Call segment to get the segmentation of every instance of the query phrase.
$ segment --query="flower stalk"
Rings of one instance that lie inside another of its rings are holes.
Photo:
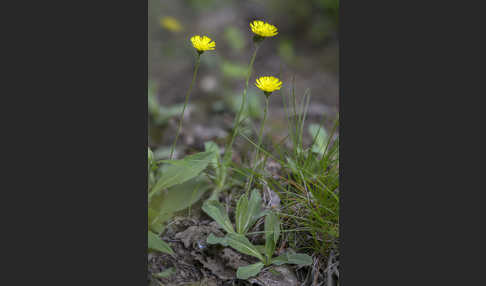
[[[257,42],[255,45],[255,49],[251,58],[246,78],[244,91],[243,92],[242,100],[240,108],[236,117],[233,132],[231,138],[228,144],[225,149],[223,162],[226,164],[231,160],[232,151],[232,147],[235,139],[239,131],[240,124],[242,120],[242,115],[245,109],[247,100],[247,93],[249,81],[252,71],[255,59],[260,45]]]
[[[234,143],[236,137],[239,132],[240,125],[242,120],[242,116],[246,106],[247,98],[247,93],[249,81],[253,68],[256,57],[260,44],[257,42],[255,42],[255,48],[252,57],[251,57],[245,81],[245,87],[243,93],[241,105],[236,117],[235,118],[233,132],[232,132],[230,140],[226,146],[220,166],[221,170],[220,174],[220,178],[218,178],[216,187],[208,200],[217,200],[219,194],[223,189],[225,185],[227,176],[227,168],[232,158],[232,147]]]
[[[217,200],[219,194],[224,188],[227,175],[227,170],[232,158],[232,149],[235,139],[239,132],[240,126],[243,120],[242,116],[247,104],[247,93],[249,81],[258,50],[262,42],[265,38],[272,37],[278,34],[278,30],[274,25],[258,20],[257,20],[250,23],[250,30],[254,33],[253,42],[255,45],[255,49],[251,58],[245,81],[245,86],[240,107],[240,108],[235,119],[233,131],[230,140],[226,146],[221,162],[218,163],[221,171],[218,179],[217,180],[217,184],[209,200]],[[265,109],[264,121],[265,121],[268,107],[267,105]],[[276,83],[272,81],[273,86],[274,88]],[[263,132],[263,125],[260,133]],[[267,104],[268,106],[268,95],[267,97]]]
[[[271,94],[271,92],[265,92],[265,103],[264,114],[261,126],[260,127],[257,147],[254,159],[254,164],[255,164],[249,178],[247,185],[246,192],[248,196],[248,193],[251,188],[254,176],[254,174],[256,170],[259,165],[258,163],[259,153],[263,140],[263,136],[264,126],[267,118],[268,112],[269,98]]]
[[[194,67],[193,77],[190,85],[185,97],[185,100],[181,114],[175,138],[172,146],[171,149],[169,160],[172,160],[173,158],[174,151],[182,126],[185,110],[187,106],[192,88],[195,82],[200,63],[200,55],[203,53],[198,52],[197,54],[195,68]]]

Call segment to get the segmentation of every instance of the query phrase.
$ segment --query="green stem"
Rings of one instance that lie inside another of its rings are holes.
[[[239,130],[242,115],[244,111],[246,105],[247,99],[247,93],[249,82],[253,67],[259,47],[259,43],[255,43],[255,49],[251,58],[248,69],[246,77],[245,86],[243,93],[241,105],[236,117],[235,118],[234,128],[230,140],[226,146],[225,149],[220,167],[222,168],[221,172],[221,176],[218,180],[218,183],[212,194],[208,200],[217,200],[219,193],[223,190],[227,176],[227,167],[232,157],[232,147]]]
[[[258,163],[259,151],[261,147],[263,139],[263,135],[264,127],[267,117],[268,111],[269,96],[265,95],[265,104],[264,115],[262,123],[260,129],[258,139],[258,143],[255,155],[254,162],[253,172],[251,172],[248,184],[247,185],[247,192],[250,190],[252,183],[255,171],[257,169]]]
[[[225,152],[223,157],[224,159],[224,164],[227,164],[228,161],[231,160],[232,146],[237,135],[239,130],[241,119],[241,117],[245,108],[247,99],[247,92],[249,81],[258,49],[259,49],[259,45],[257,42],[255,45],[255,49],[251,59],[250,62],[246,78],[245,87],[243,93],[242,101],[239,112],[238,113],[235,119],[235,124],[231,139],[225,149]]]
[[[200,63],[200,54],[198,53],[197,55],[195,68],[194,71],[192,81],[186,94],[184,104],[180,118],[178,127],[176,135],[172,146],[169,160],[172,160],[174,151],[182,126],[183,119],[184,117],[184,113],[188,103],[190,94],[196,78]]]

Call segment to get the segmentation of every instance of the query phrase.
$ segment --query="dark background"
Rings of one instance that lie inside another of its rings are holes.
[[[264,1],[208,0],[200,1],[150,0],[148,15],[148,78],[155,91],[156,98],[162,106],[170,108],[182,103],[192,77],[195,51],[188,39],[194,35],[209,35],[216,43],[216,50],[204,53],[201,58],[201,65],[195,85],[191,94],[187,123],[184,125],[181,144],[196,146],[204,142],[193,142],[201,138],[207,140],[214,139],[214,135],[229,131],[244,88],[246,72],[253,51],[252,34],[248,25],[252,20],[259,19],[269,22],[276,26],[279,32],[277,36],[265,40],[258,53],[250,80],[248,93],[249,99],[255,107],[253,119],[258,120],[262,114],[263,95],[253,84],[258,76],[271,75],[279,77],[283,83],[282,90],[275,93],[270,102],[269,121],[266,129],[271,135],[280,136],[285,132],[286,119],[282,96],[288,96],[292,86],[292,79],[295,79],[295,91],[298,103],[307,91],[311,93],[310,107],[308,112],[309,122],[320,123],[326,118],[326,126],[330,131],[333,122],[337,117],[339,106],[339,85],[338,0],[284,1],[271,0]],[[171,120],[165,124],[155,124],[149,120],[149,144],[153,149],[161,151],[172,143],[175,126]],[[162,23],[168,16],[179,22],[181,29],[176,31],[166,28]]]
[[[252,84],[258,74],[279,74],[288,89],[291,76],[296,75],[297,91],[308,87],[314,91],[316,100],[336,109],[338,105],[338,0],[282,1],[275,0],[263,1],[209,0],[198,1],[156,0],[149,0],[149,16],[148,20],[149,38],[148,54],[149,68],[149,80],[158,84],[160,101],[165,104],[183,101],[183,96],[190,82],[194,63],[192,59],[194,52],[189,39],[193,34],[207,35],[217,42],[216,51],[207,53],[203,58],[198,86],[194,91],[194,99],[221,97],[230,95],[241,91],[243,84],[238,71],[247,67],[252,53],[251,32],[248,25],[252,20],[261,19],[276,25],[279,30],[279,34],[265,42],[256,60],[251,80]],[[171,31],[159,23],[168,16],[177,20],[181,26],[181,31]]]

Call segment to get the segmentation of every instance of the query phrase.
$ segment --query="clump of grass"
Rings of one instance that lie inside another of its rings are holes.
[[[293,246],[306,248],[326,256],[331,249],[337,249],[339,237],[339,138],[333,139],[339,124],[337,119],[329,136],[323,125],[310,124],[307,130],[312,138],[312,142],[306,149],[304,145],[305,120],[310,98],[310,92],[304,95],[301,106],[297,108],[295,93],[291,92],[286,110],[293,113],[288,112],[289,135],[292,147],[290,152],[280,152],[280,160],[283,164],[282,173],[277,180],[271,178],[267,181],[280,194],[283,215],[287,217],[285,221],[288,228],[307,229],[299,235],[295,233],[288,235]],[[313,240],[307,239],[309,235]]]
[[[281,176],[279,181],[274,180],[270,182],[280,194],[282,205],[282,211],[287,218],[285,221],[288,228],[299,228],[306,229],[305,233],[298,235],[290,235],[294,246],[308,248],[325,256],[333,249],[337,249],[339,237],[339,174],[337,154],[338,139],[320,156],[316,156],[311,148],[294,157],[288,157],[289,165],[284,168],[285,176]],[[307,238],[309,234],[313,238],[309,242]]]
[[[270,148],[264,147],[242,134],[244,138],[264,155],[263,167],[269,158],[278,163],[282,167],[278,173],[271,173],[263,168],[257,169],[251,169],[244,166],[236,167],[240,172],[251,178],[256,178],[254,187],[262,189],[267,188],[277,193],[280,199],[281,205],[280,213],[282,217],[284,229],[292,229],[296,231],[286,233],[286,241],[295,249],[306,249],[310,252],[319,253],[325,258],[331,250],[337,250],[339,238],[339,138],[334,135],[338,128],[339,123],[337,119],[329,135],[323,125],[314,124],[306,125],[306,115],[310,100],[310,93],[306,91],[299,106],[293,88],[287,100],[283,99],[288,121],[288,135],[283,142],[279,142]],[[310,144],[304,142],[305,134],[312,138]]]

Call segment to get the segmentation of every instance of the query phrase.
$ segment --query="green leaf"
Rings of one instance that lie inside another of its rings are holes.
[[[266,237],[265,242],[265,249],[264,253],[266,257],[266,261],[264,261],[268,264],[271,260],[276,247],[276,243],[273,238],[273,236],[269,236],[271,237]]]
[[[262,261],[264,261],[264,257],[262,255],[258,250],[244,235],[234,233],[230,233],[225,236],[227,240],[227,244],[238,251],[245,254],[256,257]]]
[[[246,266],[239,267],[237,270],[237,278],[240,279],[245,279],[245,280],[251,277],[256,275],[260,272],[264,265],[262,262],[260,262]]]
[[[267,214],[267,211],[263,210],[262,205],[262,199],[260,193],[257,189],[253,189],[250,197],[248,211],[249,215],[251,216],[249,221],[245,227],[245,232],[249,230],[251,226],[255,224],[257,220]]]
[[[215,167],[214,165],[215,169],[217,165],[218,163],[219,151],[220,151],[218,146],[215,142],[211,141],[208,141],[204,143],[205,149],[206,152],[210,152],[214,153],[214,155],[211,161],[211,163],[216,165]]]
[[[255,224],[257,220],[265,215],[267,211],[262,210],[262,200],[259,192],[256,188],[252,192],[249,201],[246,194],[243,194],[240,198],[237,204],[236,212],[235,217],[237,232],[241,234],[247,233],[251,226]]]
[[[275,222],[273,222],[274,232],[274,238],[275,242],[279,242],[278,241],[280,234],[280,229],[281,223],[276,213],[272,214],[275,216]]]
[[[273,259],[272,260],[272,264],[278,265],[287,264],[309,265],[313,263],[312,257],[306,254],[292,253],[285,253]]]
[[[232,225],[227,213],[226,212],[224,208],[218,201],[214,200],[209,200],[204,203],[202,207],[203,211],[220,225],[226,232],[231,233],[235,233],[235,232]]]
[[[163,162],[171,164],[164,167],[164,171],[159,179],[155,185],[149,193],[149,200],[156,194],[167,188],[171,187],[175,185],[183,183],[197,176],[204,170],[214,157],[214,152],[202,152],[187,156],[183,159],[179,160],[167,160]]]
[[[149,229],[157,233],[161,233],[163,230],[164,223],[172,217],[173,213],[186,209],[201,199],[201,197],[212,187],[209,180],[206,176],[201,175],[182,184],[174,186],[163,192],[154,195],[148,205],[148,217]]]
[[[173,267],[169,268],[159,273],[153,274],[154,277],[159,278],[166,278],[176,273],[176,272]]]
[[[212,234],[208,235],[207,242],[210,244],[220,244],[224,246],[229,246],[242,253],[248,255],[253,256],[259,259],[263,262],[264,258],[257,247],[255,246],[243,235],[235,233],[229,233],[223,237],[217,237]]]
[[[226,237],[218,237],[211,233],[207,238],[207,243],[210,244],[220,244],[224,246],[228,246]]]
[[[243,194],[238,201],[237,204],[235,215],[235,220],[236,228],[237,232],[241,234],[245,234],[247,230],[247,225],[248,225],[251,218],[251,214],[248,210],[248,204],[249,206],[248,198],[246,194]]]
[[[312,152],[322,154],[324,154],[325,149],[327,145],[329,138],[329,137],[324,127],[319,126],[321,125],[315,124],[310,124],[309,128],[309,132],[312,136],[314,140],[314,142],[312,146]]]
[[[265,220],[264,231],[265,229],[265,254],[267,258],[267,261],[270,261],[272,257],[275,250],[276,246],[280,233],[280,222],[276,214],[272,212],[271,212],[266,215]]]
[[[159,234],[163,232],[164,228],[165,228],[164,223],[166,221],[172,217],[172,213],[167,213],[155,211],[155,210],[149,207],[148,210],[148,226],[149,230]]]
[[[257,250],[261,253],[264,254],[265,252],[265,245],[254,245]]]
[[[156,205],[165,212],[175,212],[183,210],[187,208],[199,200],[204,194],[207,191],[211,188],[210,182],[206,176],[201,175],[182,184],[174,186],[170,188],[165,192],[159,193],[159,195],[153,197],[153,202],[151,202],[151,207]]]
[[[152,232],[148,230],[148,248],[154,250],[173,255],[174,253],[173,251],[168,244],[164,242],[161,238]]]
[[[208,152],[213,152],[214,155],[210,163],[211,166],[215,169],[216,173],[216,177],[219,178],[221,177],[221,173],[224,172],[224,166],[219,162],[221,161],[220,152],[218,145],[215,142],[211,141],[207,141],[209,142],[205,142],[205,151]]]

